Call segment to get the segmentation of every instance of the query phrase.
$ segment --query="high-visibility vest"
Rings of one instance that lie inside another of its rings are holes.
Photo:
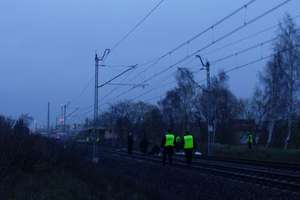
[[[166,134],[165,137],[166,141],[165,142],[165,147],[173,147],[174,145],[175,136],[172,134]]]
[[[251,143],[252,145],[253,141],[253,136],[254,135],[250,134],[248,136],[248,143]]]
[[[193,137],[192,135],[188,135],[184,136],[184,149],[193,149],[194,148],[194,144]]]

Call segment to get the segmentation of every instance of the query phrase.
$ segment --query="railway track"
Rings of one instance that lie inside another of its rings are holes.
[[[283,170],[281,169],[292,171],[290,172],[299,173],[300,175],[300,164],[294,163],[275,162],[269,161],[252,160],[242,159],[235,159],[227,158],[213,157],[211,158],[205,157],[201,158],[197,158],[199,159],[203,159],[209,161],[220,161],[229,163],[242,164],[249,165],[253,165],[268,168],[276,169]]]
[[[280,170],[279,168],[273,169],[260,166],[230,162],[217,161],[209,160],[194,159],[193,163],[190,167],[185,163],[184,159],[177,156],[178,157],[174,157],[173,166],[181,169],[190,170],[196,170],[200,172],[200,173],[211,174],[245,182],[278,189],[291,192],[300,193],[300,175],[284,169]],[[133,159],[142,162],[146,162],[161,165],[161,157],[157,156],[151,156],[135,152],[134,151],[132,155],[128,155],[126,151],[122,150],[109,150],[105,149],[104,151],[117,158],[122,159]]]

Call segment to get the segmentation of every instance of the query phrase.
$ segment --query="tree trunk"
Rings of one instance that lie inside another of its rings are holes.
[[[274,120],[271,120],[271,121],[268,128],[268,136],[267,143],[266,147],[269,148],[271,145],[273,135],[274,125]]]
[[[290,66],[290,73],[289,90],[289,96],[288,119],[288,132],[287,136],[285,140],[284,147],[285,151],[288,147],[288,146],[292,132],[292,120],[293,104],[294,100],[293,96],[294,84],[294,75],[293,77],[294,71],[294,67],[292,63]],[[288,54],[291,55],[291,54],[292,53]],[[291,61],[291,58],[290,59]]]
[[[288,124],[288,132],[287,136],[285,140],[284,146],[284,150],[286,150],[288,147],[291,135],[292,131],[291,128],[292,130],[292,124],[290,119],[289,117]]]
[[[217,122],[215,119],[213,122],[213,133],[212,144],[216,143],[215,142],[216,132]]]

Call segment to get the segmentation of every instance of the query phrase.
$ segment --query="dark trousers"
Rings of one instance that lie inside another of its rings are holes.
[[[173,147],[164,147],[163,154],[163,164],[165,165],[167,157],[168,157],[169,163],[170,164],[172,164],[173,160]]]
[[[128,154],[132,154],[132,145],[128,145]]]
[[[248,149],[252,149],[252,143],[250,142],[248,142]]]
[[[185,149],[184,152],[185,152],[185,156],[187,164],[190,165],[192,161],[193,153],[193,149]]]
[[[181,143],[176,143],[175,148],[176,148],[176,152],[179,152],[182,148]]]

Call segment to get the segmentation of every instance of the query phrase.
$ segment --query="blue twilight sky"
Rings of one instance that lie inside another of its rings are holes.
[[[55,118],[60,112],[60,105],[70,101],[69,112],[79,109],[68,121],[77,122],[92,114],[89,108],[93,103],[94,54],[96,49],[101,53],[106,48],[110,48],[121,38],[152,8],[157,4],[159,0],[11,0],[0,0],[0,114],[16,117],[22,113],[30,113],[41,126],[46,122],[47,101],[51,101],[51,122],[55,123]],[[108,56],[105,64],[114,66],[100,69],[100,82],[106,81],[125,69],[117,67],[143,63],[160,56],[211,25],[218,20],[249,1],[242,0],[165,0],[163,4],[126,40]],[[239,26],[278,4],[284,0],[257,0],[256,2],[233,17],[183,48],[167,57],[144,73],[139,73],[147,68],[143,65],[114,82],[139,83],[154,74],[222,36]],[[288,12],[293,18],[300,14],[300,0],[292,0],[291,2],[256,22],[222,41],[215,44],[200,54],[212,61],[250,46],[272,38],[276,32],[275,28],[232,46],[216,51],[218,48],[274,25]],[[153,91],[137,99],[155,103],[166,90],[174,86],[172,83],[176,66],[152,79],[145,88],[138,88],[123,95],[119,95],[129,87],[106,86],[100,90],[100,110],[105,110],[108,104],[121,100],[133,98],[152,89]],[[237,71],[230,73],[230,87],[238,97],[250,97],[257,82],[257,72],[263,68],[265,62],[260,62]],[[212,74],[216,73],[221,69],[226,69],[243,64],[270,54],[271,45],[269,44],[243,54],[212,65]],[[205,72],[199,72],[199,61],[193,58],[177,67],[188,67],[195,72],[195,77],[199,81],[205,78]],[[299,17],[294,19],[299,25]],[[104,98],[108,93],[112,94]],[[85,92],[81,93],[86,86]]]

